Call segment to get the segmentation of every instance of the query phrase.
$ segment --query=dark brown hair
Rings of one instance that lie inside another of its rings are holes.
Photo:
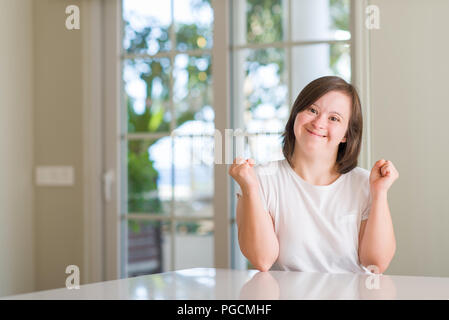
[[[346,134],[346,142],[340,143],[338,150],[336,162],[336,168],[339,173],[343,174],[348,172],[357,166],[358,157],[360,152],[362,138],[363,122],[360,100],[356,89],[353,85],[348,83],[342,78],[335,76],[324,76],[310,82],[299,94],[294,103],[283,134],[283,153],[286,159],[293,168],[292,159],[295,146],[294,124],[297,114],[304,110],[321,97],[327,93],[333,91],[337,91],[345,94],[352,99],[351,113]]]

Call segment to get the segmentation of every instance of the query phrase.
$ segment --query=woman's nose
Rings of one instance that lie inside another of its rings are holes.
[[[325,123],[325,119],[323,115],[318,115],[320,116],[316,116],[312,122],[313,126],[319,128],[323,128]]]

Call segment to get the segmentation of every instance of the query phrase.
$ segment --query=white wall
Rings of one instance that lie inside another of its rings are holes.
[[[35,202],[34,207],[36,219],[35,227],[36,233],[36,290],[44,290],[64,287],[66,278],[65,270],[68,265],[77,265],[80,269],[80,278],[84,278],[83,244],[84,240],[83,217],[83,130],[82,120],[83,92],[82,74],[83,58],[82,35],[81,30],[68,30],[65,25],[66,17],[65,8],[70,5],[81,7],[81,0],[34,0],[33,15],[34,41],[34,84],[35,92],[34,109],[34,166],[72,166],[74,170],[74,185],[66,187],[35,187]],[[83,17],[79,17],[83,28]]]
[[[35,290],[34,279],[34,228],[32,175],[33,157],[33,50],[32,27],[32,0],[0,0],[0,148],[1,152],[0,161],[0,296],[29,292]]]
[[[372,145],[373,162],[381,158],[392,160],[401,175],[389,191],[389,202],[396,235],[397,245],[396,255],[386,273],[401,275],[449,276],[449,172],[448,168],[449,150],[449,92],[448,88],[449,62],[448,19],[449,1],[443,0],[378,0],[370,2],[380,8],[380,30],[371,30],[371,71]]]
[[[65,9],[69,4],[81,5],[81,0],[0,0],[0,92],[0,145],[2,152],[0,159],[0,296],[64,287],[66,277],[65,270],[68,265],[74,264],[80,267],[81,277],[84,278],[83,243],[84,239],[83,218],[83,191],[82,104],[83,100],[82,73],[82,39],[80,30],[70,31],[65,28]],[[62,165],[73,166],[75,170],[75,185],[71,187],[34,187],[34,167],[47,165]]]

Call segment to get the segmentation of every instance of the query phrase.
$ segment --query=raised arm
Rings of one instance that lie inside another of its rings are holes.
[[[260,197],[259,190],[258,180],[253,168],[254,163],[251,158],[245,161],[241,158],[236,158],[228,173],[239,183],[243,195],[239,198],[237,205],[237,215],[238,237],[240,248],[243,254],[251,263],[255,267],[261,271],[268,271],[276,260],[279,254],[279,244],[274,229],[274,223],[269,213],[265,210]]]
[[[370,190],[372,198],[372,202],[370,210],[369,218],[366,222],[362,222],[360,234],[359,251],[360,262],[365,266],[375,266],[379,269],[377,273],[383,273],[388,267],[396,251],[396,243],[392,221],[387,199],[387,192],[393,183],[399,176],[398,172],[391,161],[386,161],[383,159],[376,162],[370,174]]]

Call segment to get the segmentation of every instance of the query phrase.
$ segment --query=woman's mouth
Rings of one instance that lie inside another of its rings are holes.
[[[313,132],[307,129],[306,128],[307,132],[308,132],[312,135],[320,137],[324,138],[322,137],[327,137]]]

